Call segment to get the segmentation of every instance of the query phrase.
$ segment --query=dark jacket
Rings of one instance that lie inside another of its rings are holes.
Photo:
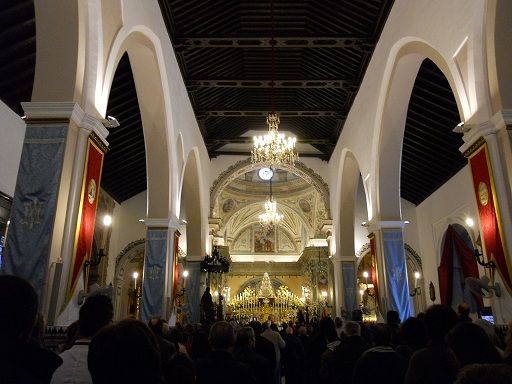
[[[425,384],[433,383],[438,384],[452,383],[456,378],[458,370],[456,360],[446,344],[443,340],[429,342],[427,346],[413,353],[409,362],[409,366],[404,383]]]
[[[0,355],[0,384],[16,384],[21,383],[25,384],[46,383],[50,383],[54,371],[62,364],[62,360],[57,354],[27,342],[18,340],[7,342],[1,342]]]
[[[285,381],[288,384],[304,383],[305,375],[307,375],[307,368],[305,362],[305,352],[302,344],[299,338],[291,334],[286,334],[283,339],[286,344],[285,348],[281,351],[281,362],[284,368]]]
[[[332,369],[333,373],[344,383],[350,383],[356,363],[359,358],[370,346],[362,336],[351,336],[343,339],[340,345],[334,348],[333,354]]]
[[[243,347],[240,347],[235,351],[234,356],[237,361],[249,364],[253,369],[255,376],[257,384],[272,384],[272,368],[269,363],[268,360],[254,352],[254,350],[246,346]]]
[[[213,350],[208,357],[195,360],[194,364],[194,368],[196,376],[196,384],[238,384],[240,383],[255,384],[256,382],[255,376],[252,367],[248,364],[237,361],[234,357],[232,353],[224,350]]]
[[[254,352],[265,358],[269,363],[270,367],[275,367],[276,363],[276,356],[275,349],[273,343],[264,337],[259,334],[255,334],[255,345]]]
[[[379,384],[383,383],[390,384],[403,384],[408,367],[408,363],[407,359],[395,352],[391,346],[379,346],[368,349],[363,354],[356,363],[352,379],[352,384]]]

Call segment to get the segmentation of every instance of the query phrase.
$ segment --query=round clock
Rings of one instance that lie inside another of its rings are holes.
[[[259,177],[263,180],[269,180],[273,177],[274,173],[270,168],[266,167],[265,168],[261,168],[258,173]]]

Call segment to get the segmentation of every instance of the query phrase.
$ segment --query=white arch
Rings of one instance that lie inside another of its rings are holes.
[[[375,124],[375,136],[372,144],[373,150],[377,155],[372,158],[372,168],[373,186],[370,198],[372,205],[368,212],[380,220],[387,221],[401,221],[400,190],[400,175],[403,139],[406,116],[409,101],[417,74],[423,60],[427,58],[431,59],[445,75],[452,89],[459,109],[465,115],[469,115],[471,110],[463,82],[453,63],[449,65],[441,55],[431,46],[425,42],[416,39],[404,38],[397,42],[392,49],[384,75],[383,86],[380,93]]]
[[[186,219],[187,253],[187,258],[191,257],[199,260],[206,252],[206,241],[208,232],[205,205],[202,192],[204,184],[201,175],[202,175],[200,158],[198,150],[195,146],[189,152],[184,166],[181,180],[182,180],[179,199],[180,207],[179,218]]]

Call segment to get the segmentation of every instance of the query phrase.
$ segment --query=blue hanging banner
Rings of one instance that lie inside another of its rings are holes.
[[[162,312],[164,304],[166,265],[168,234],[168,229],[147,229],[144,267],[142,295],[141,300],[140,320],[146,323],[153,317],[162,317]]]
[[[356,279],[355,264],[352,262],[342,262],[342,273],[343,277],[345,309],[351,311],[358,308],[357,297]]]
[[[389,309],[398,311],[400,315],[401,320],[404,321],[410,316],[410,309],[409,292],[403,236],[402,231],[383,231],[384,253],[385,270],[388,289],[388,301]]]
[[[4,251],[1,273],[20,276],[30,282],[41,299],[44,294],[44,286],[48,269],[52,234],[55,220],[56,206],[63,164],[66,138],[67,134],[67,125],[60,124],[55,126],[34,124],[27,125],[17,179],[11,214],[11,218]]]

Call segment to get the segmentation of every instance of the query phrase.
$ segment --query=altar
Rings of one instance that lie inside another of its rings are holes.
[[[242,323],[247,323],[252,320],[257,320],[263,322],[269,320],[279,324],[283,322],[296,321],[298,310],[304,308],[304,304],[301,298],[289,290],[288,286],[282,285],[274,290],[270,282],[269,274],[265,272],[260,286],[257,293],[252,287],[247,287],[227,303],[228,310],[232,318]]]

